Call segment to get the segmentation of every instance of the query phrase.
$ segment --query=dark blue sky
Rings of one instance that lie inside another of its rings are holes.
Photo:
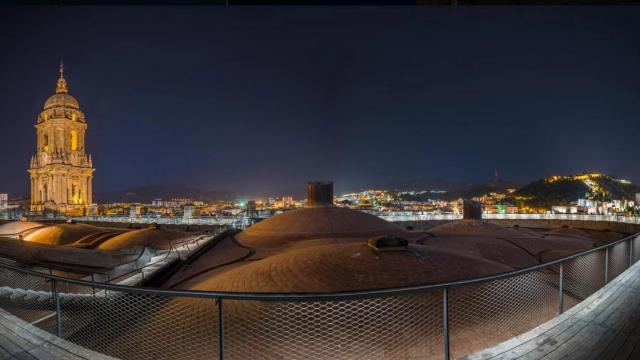
[[[2,154],[0,193],[28,194],[27,164],[35,149],[35,120],[46,98],[54,92],[59,58],[63,57],[71,94],[77,97],[89,123],[87,143],[97,169],[94,186],[97,192],[133,188],[141,185],[178,183],[210,190],[230,190],[246,194],[286,191],[311,179],[334,179],[338,191],[362,186],[426,178],[449,178],[468,182],[489,179],[497,168],[502,177],[523,182],[555,173],[575,173],[589,168],[640,181],[640,7],[506,7],[298,8],[202,7],[43,7],[1,8],[0,15],[0,150]]]

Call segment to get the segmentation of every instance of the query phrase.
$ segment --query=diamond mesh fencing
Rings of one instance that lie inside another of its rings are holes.
[[[148,359],[214,359],[218,357],[218,308],[214,299],[135,294],[111,290],[107,291],[99,290],[93,296],[91,287],[79,294],[67,293],[64,286],[60,298],[62,337],[70,341],[96,351],[119,358],[139,360]]]
[[[432,289],[422,293],[389,296],[372,294],[372,298],[329,301],[308,300],[298,301],[223,300],[223,337],[219,333],[219,306],[216,299],[188,297],[177,294],[147,294],[121,288],[107,291],[98,283],[93,286],[73,284],[63,280],[56,280],[61,336],[65,339],[89,349],[121,359],[134,360],[169,359],[217,359],[220,355],[218,349],[223,344],[224,359],[442,359],[444,355],[443,288]],[[451,358],[459,358],[487,348],[521,334],[557,316],[560,303],[559,265],[552,265],[538,270],[502,279],[448,287],[448,315],[450,352]],[[55,335],[57,331],[56,310],[51,279],[4,267],[0,262],[0,308]],[[565,311],[600,289],[605,283],[605,250],[598,250],[563,262],[563,293]],[[609,248],[608,271],[610,281],[628,268],[630,251],[634,254],[634,261],[640,260],[640,243],[621,242]]]
[[[626,270],[629,266],[629,242],[623,242],[615,245],[609,248],[608,271],[608,281],[612,280]]]
[[[225,359],[442,359],[443,353],[442,290],[417,295],[338,301],[277,302],[224,300],[224,343]]]
[[[554,266],[550,268],[500,280],[451,288],[449,294],[450,352],[452,358],[458,358],[495,345],[527,331],[557,316],[559,308],[559,266]]]
[[[604,285],[605,250],[601,250],[580,256],[564,263],[564,281],[563,285],[564,295],[564,311],[568,310],[594,293]]]
[[[27,322],[31,323],[53,333],[54,329],[46,325],[46,320],[55,316],[55,308],[53,298],[52,284],[50,280],[37,276],[31,275],[5,268],[0,268],[0,307],[3,309]]]

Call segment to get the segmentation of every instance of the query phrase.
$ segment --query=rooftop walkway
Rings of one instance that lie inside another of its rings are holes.
[[[519,336],[513,338],[494,347],[464,358],[469,360],[488,359],[546,359],[640,359],[640,262],[638,262],[591,296],[561,315]]]
[[[115,360],[114,358],[92,351],[59,338],[24,321],[10,314],[4,310],[0,309],[0,359],[9,359],[32,360],[40,359],[53,360],[81,360],[85,359],[98,360]]]

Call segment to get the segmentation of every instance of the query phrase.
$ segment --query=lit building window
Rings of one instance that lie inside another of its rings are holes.
[[[47,152],[48,152],[49,146],[48,147],[49,143],[48,135],[46,133],[43,138],[43,144],[42,151]]]
[[[71,133],[71,149],[72,151],[76,151],[78,148],[78,139],[77,132],[76,130],[72,130]]]

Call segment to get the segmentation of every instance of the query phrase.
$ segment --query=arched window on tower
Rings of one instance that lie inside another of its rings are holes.
[[[79,184],[72,184],[71,193],[72,195],[71,200],[71,204],[79,204],[81,203],[80,198],[81,194],[80,193],[80,189],[78,185]]]
[[[72,151],[76,151],[78,148],[78,135],[76,130],[72,130],[70,134],[71,140],[71,149]]]
[[[43,138],[43,142],[42,151],[47,152],[48,152],[49,148],[49,141],[48,134],[44,134]]]

